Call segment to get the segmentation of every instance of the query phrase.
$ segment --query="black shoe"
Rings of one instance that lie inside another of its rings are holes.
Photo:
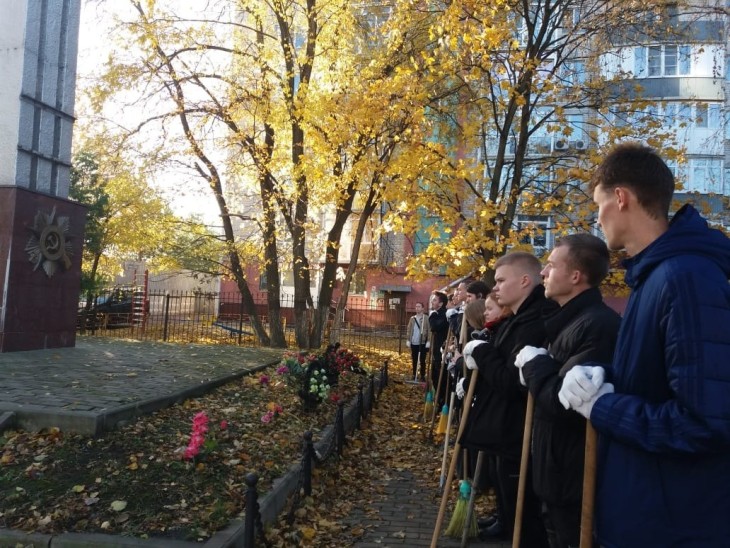
[[[502,540],[505,539],[505,532],[503,527],[500,521],[496,520],[493,524],[485,528],[479,528],[479,539],[484,541],[492,539],[498,539]]]
[[[490,526],[495,523],[498,519],[498,515],[495,513],[483,518],[477,520],[478,528],[484,529]]]

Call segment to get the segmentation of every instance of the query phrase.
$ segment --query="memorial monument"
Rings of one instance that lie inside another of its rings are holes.
[[[80,0],[14,0],[0,3],[0,115],[0,352],[74,346],[80,279],[81,252],[86,208],[68,199],[80,8]]]

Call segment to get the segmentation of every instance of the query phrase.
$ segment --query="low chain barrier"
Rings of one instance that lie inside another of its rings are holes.
[[[295,510],[300,506],[303,498],[312,495],[312,473],[314,466],[323,466],[331,457],[336,456],[338,463],[346,443],[345,402],[339,401],[334,422],[324,439],[319,442],[321,450],[315,449],[312,431],[304,432],[302,440],[302,454],[297,481],[287,518],[289,523],[293,523]],[[253,548],[258,545],[270,546],[266,538],[262,522],[256,487],[258,476],[253,473],[245,477],[248,488],[246,495],[245,526],[243,548]],[[386,360],[381,368],[376,382],[375,375],[371,375],[367,391],[364,393],[365,382],[358,385],[358,393],[354,406],[355,418],[350,432],[361,427],[361,421],[374,407],[388,381],[388,361]],[[262,544],[256,544],[257,540]]]

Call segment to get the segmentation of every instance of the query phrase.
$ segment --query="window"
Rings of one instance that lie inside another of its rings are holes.
[[[584,60],[575,59],[570,61],[566,61],[563,66],[564,76],[567,84],[573,86],[579,86],[584,84],[586,80],[586,70]]]
[[[685,191],[690,192],[698,192],[703,194],[710,193],[723,194],[724,188],[722,175],[723,169],[723,161],[719,158],[691,158],[689,161],[688,180],[685,186]]]
[[[696,127],[704,128],[708,127],[708,104],[698,104],[696,107],[696,112],[695,123]]]
[[[661,75],[662,71],[661,56],[661,46],[654,46],[648,48],[648,76],[657,76]]]
[[[364,294],[366,290],[366,274],[362,271],[356,270],[353,274],[351,281],[350,294]]]
[[[695,123],[696,127],[716,129],[721,127],[721,105],[718,103],[698,103],[695,108]]]
[[[259,282],[259,290],[261,291],[265,291],[268,289],[267,285],[267,277],[265,272],[261,272],[263,273],[260,273]]]
[[[642,77],[646,76],[646,48],[642,47],[637,47],[634,52],[634,73],[635,77]]]
[[[666,128],[678,127],[682,128],[687,127],[718,129],[722,127],[722,106],[720,102],[712,103],[699,103],[693,104],[689,103],[667,102],[661,104],[661,108],[659,111],[656,106],[650,106],[645,109],[646,114],[650,116],[661,116],[663,121],[663,126]]]
[[[685,75],[691,74],[691,59],[689,46],[665,45],[655,45],[647,47],[636,47],[634,54],[634,72],[636,77],[655,77]]]
[[[552,247],[552,236],[550,228],[551,224],[550,216],[535,216],[519,215],[517,222],[517,230],[521,232],[525,230],[529,231],[521,237],[520,242],[524,244],[531,244],[536,251],[543,251]]]

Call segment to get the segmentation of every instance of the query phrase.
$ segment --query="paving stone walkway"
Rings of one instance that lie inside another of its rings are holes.
[[[280,359],[281,351],[267,348],[244,348],[232,346],[186,345],[94,337],[79,337],[74,348],[5,353],[0,353],[0,412],[14,412],[19,425],[27,429],[37,429],[52,426],[88,434],[97,435],[121,421],[162,408],[204,392],[241,376],[252,369],[275,363]]]
[[[416,480],[410,471],[402,471],[383,479],[382,484],[385,495],[384,500],[375,503],[373,509],[377,512],[369,513],[361,509],[353,513],[348,522],[351,527],[365,526],[366,531],[361,540],[354,545],[359,548],[416,547],[430,546],[440,502],[440,498],[432,486]],[[485,542],[474,539],[469,542],[470,547],[490,547],[509,548],[511,543],[504,541],[495,541]],[[439,548],[453,548],[461,545],[460,539],[453,539],[443,536],[438,541]],[[449,515],[444,521],[443,530],[448,524]],[[378,518],[371,517],[374,513]]]

